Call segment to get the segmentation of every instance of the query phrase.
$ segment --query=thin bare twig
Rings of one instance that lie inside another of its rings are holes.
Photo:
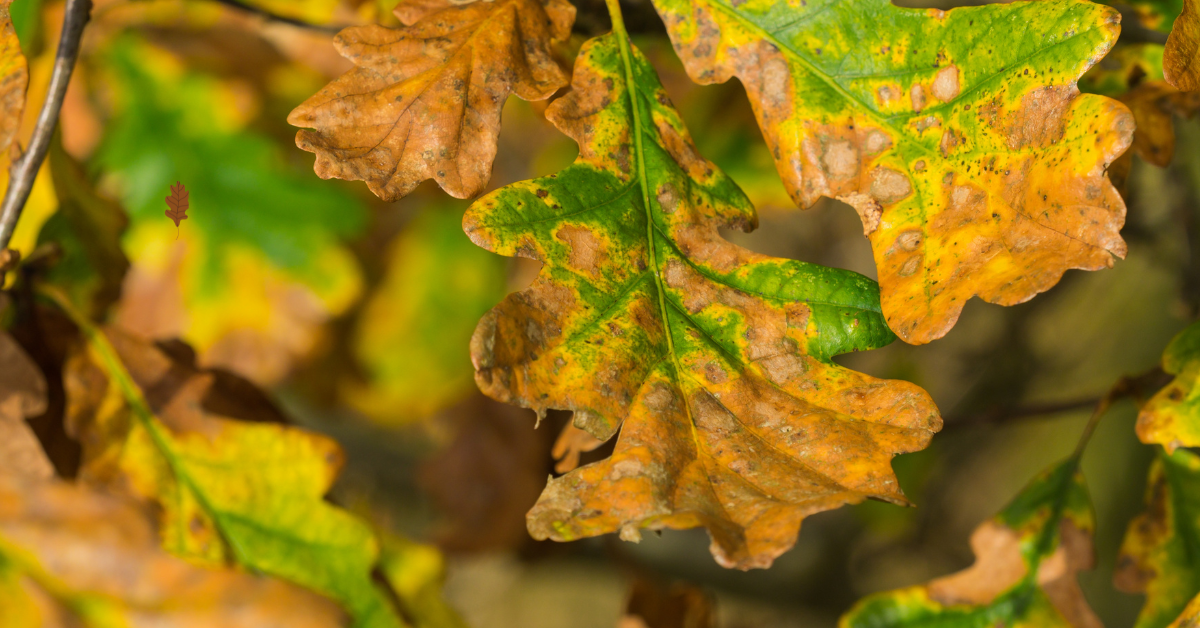
[[[318,25],[300,19],[279,15],[262,8],[237,0],[214,0],[219,4],[223,4],[264,18],[268,20],[302,28],[334,34],[350,25]]]
[[[1083,408],[1103,406],[1105,409],[1115,401],[1125,397],[1133,397],[1140,405],[1149,393],[1156,391],[1167,384],[1170,378],[1161,368],[1157,366],[1140,375],[1121,377],[1113,387],[1102,395],[1057,402],[1007,407],[996,406],[989,410],[945,418],[946,428],[956,428],[1000,424],[1015,420],[1035,418]]]
[[[90,17],[91,0],[67,0],[63,24],[47,96],[39,115],[27,150],[11,164],[9,175],[9,184],[0,207],[0,251],[7,249],[21,212],[28,198],[38,171],[47,153],[74,66],[78,56],[83,29]]]

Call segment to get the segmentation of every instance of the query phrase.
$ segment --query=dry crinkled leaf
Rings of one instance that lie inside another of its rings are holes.
[[[1166,43],[1163,59],[1163,72],[1166,80],[1172,85],[1182,91],[1200,91],[1200,27],[1200,7],[1195,0],[1183,0],[1182,10],[1174,22]]]
[[[47,384],[36,365],[8,333],[0,331],[0,478],[6,477],[26,481],[51,478],[54,474],[54,469],[34,434],[25,421],[44,412],[47,404]]]
[[[314,171],[323,178],[364,180],[375,195],[392,202],[407,194],[424,180],[432,178],[448,193],[459,198],[473,197],[484,189],[493,167],[502,106],[511,92],[526,100],[545,100],[566,83],[566,75],[552,55],[552,45],[567,38],[574,19],[575,8],[565,0],[499,0],[464,3],[447,0],[423,0],[397,7],[397,14],[408,26],[396,29],[373,25],[345,29],[333,40],[339,51],[358,66],[318,92],[288,115],[289,124],[310,129],[297,132],[296,145],[317,155]]]
[[[0,0],[0,155],[7,155],[11,144],[20,128],[25,108],[26,92],[29,78],[27,62],[22,53],[9,12],[12,0]]]
[[[543,261],[542,271],[530,288],[508,297],[481,321],[470,348],[480,388],[491,397],[544,412],[548,407],[574,410],[574,425],[605,441],[620,429],[613,456],[553,479],[527,517],[530,534],[539,539],[571,540],[620,530],[623,539],[639,540],[641,529],[706,527],[713,539],[712,551],[722,565],[741,568],[764,567],[793,545],[804,516],[871,497],[904,502],[889,463],[894,454],[922,449],[942,422],[927,393],[907,382],[879,380],[836,366],[830,356],[884,345],[894,339],[879,313],[876,285],[857,273],[759,255],[721,239],[718,226],[747,229],[757,222],[753,208],[729,178],[698,154],[648,61],[619,32],[588,41],[577,59],[571,92],[548,107],[545,117],[581,146],[578,161],[557,174],[504,187],[473,204],[464,218],[464,228],[476,244],[499,253]]]
[[[1183,93],[1163,81],[1144,81],[1119,98],[1132,112],[1137,124],[1132,148],[1137,154],[1148,162],[1160,167],[1169,165],[1174,155],[1175,144],[1174,115],[1192,117],[1200,107],[1200,92]]]
[[[934,625],[947,627],[1004,626],[1011,628],[1101,628],[1101,624],[1088,605],[1077,582],[1077,572],[1093,567],[1092,537],[1094,526],[1091,502],[1076,459],[1069,459],[1044,472],[1019,494],[996,518],[977,527],[970,540],[977,561],[966,570],[932,581],[927,584],[873,595],[861,600],[839,620],[839,628],[902,628]]]
[[[1178,447],[1200,447],[1200,386],[1196,386],[1200,378],[1200,321],[1193,323],[1171,340],[1163,355],[1163,369],[1169,374],[1175,375],[1175,379],[1154,395],[1142,408],[1138,416],[1136,428],[1139,437],[1143,443],[1163,445],[1170,454]]]
[[[112,329],[102,332],[70,309],[62,296],[54,297],[82,330],[88,343],[67,360],[64,377],[68,400],[67,426],[83,444],[84,460],[79,477],[89,484],[118,488],[162,507],[162,542],[170,552],[209,564],[236,563],[295,582],[339,601],[362,627],[397,627],[403,624],[371,577],[379,549],[369,526],[323,500],[340,466],[341,450],[328,438],[278,424],[241,422],[213,414],[202,403],[217,376],[182,364],[154,345]]]
[[[900,8],[885,0],[813,0],[799,4],[759,0],[654,0],[678,52],[693,79],[703,83],[723,82],[736,74],[743,82],[789,193],[800,207],[809,207],[821,196],[836,197],[856,207],[872,245],[888,324],[905,342],[924,343],[943,336],[955,323],[965,302],[974,296],[1003,305],[1016,305],[1053,286],[1066,270],[1107,268],[1127,250],[1118,233],[1124,221],[1125,206],[1104,171],[1126,149],[1135,126],[1127,110],[1113,99],[1079,94],[1074,81],[1109,50],[1119,31],[1117,11],[1082,0],[996,4],[943,11]]]
[[[294,585],[229,569],[203,569],[162,551],[148,513],[116,498],[58,481],[39,482],[19,481],[0,475],[0,624],[8,628],[64,628],[84,625],[95,628],[147,628],[167,626],[174,628],[318,628],[344,625],[344,616],[335,605]]]
[[[1195,548],[1200,547],[1200,456],[1187,450],[1178,450],[1171,454],[1159,453],[1150,470],[1146,495],[1146,510],[1130,522],[1120,553],[1114,579],[1115,586],[1124,592],[1145,594],[1146,600],[1134,628],[1160,628],[1169,624],[1179,616],[1190,600],[1200,592],[1200,556],[1196,555]]]

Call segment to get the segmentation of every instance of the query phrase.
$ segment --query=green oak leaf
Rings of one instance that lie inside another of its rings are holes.
[[[1092,542],[1094,523],[1091,501],[1075,457],[1055,465],[1038,476],[995,518],[979,526],[971,536],[971,544],[977,562],[966,570],[921,585],[872,595],[861,600],[839,620],[839,628],[909,628],[933,626],[982,628],[1001,625],[1010,628],[1100,628],[1100,623],[1084,599],[1075,576],[1079,570],[1091,568],[1094,561]]]
[[[549,407],[574,410],[574,425],[605,441],[620,431],[612,456],[552,480],[526,519],[533,537],[568,540],[617,531],[628,541],[640,538],[640,529],[707,527],[718,563],[735,568],[765,567],[794,544],[803,517],[870,497],[904,503],[889,462],[895,454],[923,449],[942,421],[926,392],[907,382],[880,380],[837,366],[831,356],[885,345],[894,339],[879,313],[877,285],[857,273],[756,254],[720,238],[718,227],[749,230],[758,220],[747,198],[721,170],[700,156],[650,64],[620,30],[587,42],[577,58],[571,92],[548,107],[546,118],[580,145],[577,162],[556,174],[507,186],[475,202],[464,215],[464,228],[474,242],[494,252],[542,261],[542,272],[528,289],[508,297],[481,321],[471,344],[480,389],[494,398],[545,412]]]

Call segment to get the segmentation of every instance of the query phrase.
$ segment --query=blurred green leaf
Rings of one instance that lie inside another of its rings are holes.
[[[1171,454],[1160,451],[1150,470],[1146,492],[1146,510],[1130,522],[1122,547],[1114,582],[1118,589],[1131,593],[1145,593],[1146,601],[1134,628],[1164,628],[1177,618],[1191,599],[1200,591],[1200,456],[1190,451],[1180,449]]]

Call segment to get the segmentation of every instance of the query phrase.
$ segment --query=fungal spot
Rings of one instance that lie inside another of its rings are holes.
[[[936,75],[932,84],[931,90],[935,98],[943,102],[948,102],[957,96],[960,90],[959,83],[959,72],[957,67],[952,64],[941,69]]]
[[[859,166],[857,153],[852,144],[846,140],[838,140],[828,145],[822,157],[822,161],[826,171],[834,180],[847,179],[857,175]]]
[[[919,113],[925,106],[925,97],[923,87],[919,84],[914,84],[910,90],[910,97],[913,111]]]
[[[890,138],[882,130],[874,129],[867,133],[864,143],[864,150],[869,155],[873,155],[878,154],[891,147],[892,143]]]
[[[595,277],[600,276],[600,265],[605,261],[606,255],[601,241],[591,229],[582,226],[569,224],[561,227],[554,236],[569,247],[568,264],[571,268]]]
[[[900,200],[908,196],[913,190],[907,177],[899,172],[885,167],[876,167],[871,173],[870,195],[883,204],[889,204]]]

